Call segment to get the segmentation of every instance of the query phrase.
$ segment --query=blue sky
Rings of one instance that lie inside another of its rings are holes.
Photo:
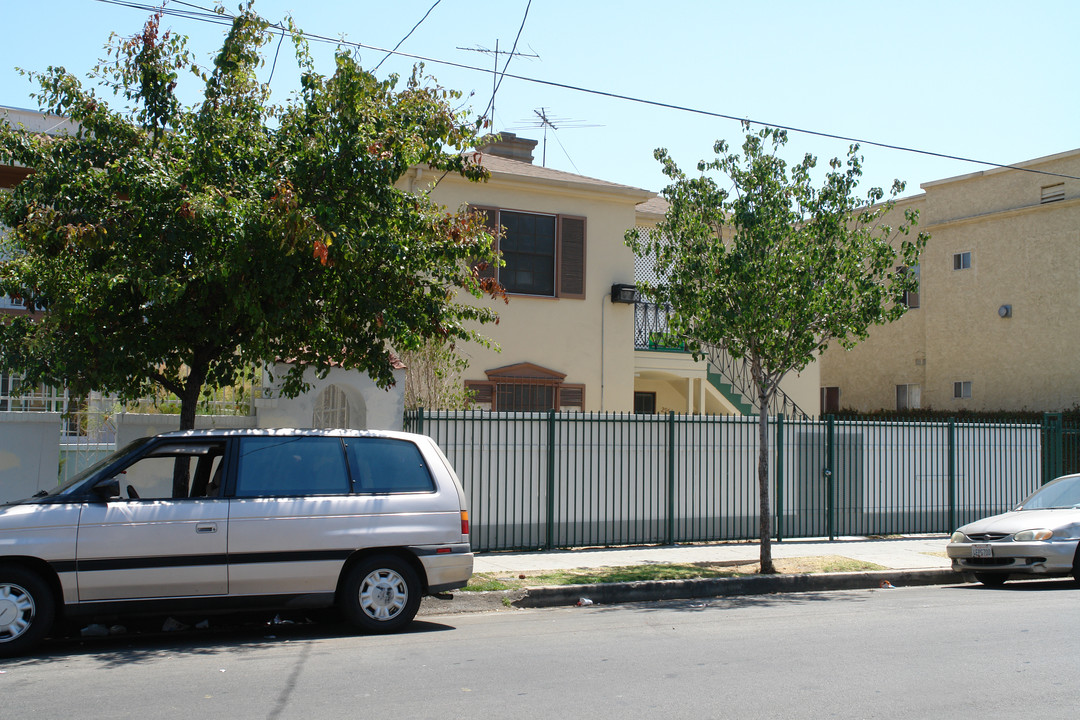
[[[507,72],[542,80],[744,118],[998,163],[1012,163],[1080,147],[1080,98],[1075,74],[1080,65],[1080,4],[1071,0],[1043,0],[1038,3],[951,0],[890,2],[762,2],[533,0],[516,49],[540,58],[515,57]],[[652,150],[664,145],[686,170],[708,156],[716,138],[739,144],[739,122],[648,106],[582,92],[506,78],[496,96],[495,128],[542,140],[542,131],[532,126],[537,108],[566,123],[547,134],[546,161],[550,167],[654,190],[665,184]],[[145,12],[91,0],[52,0],[47,3],[0,0],[0,105],[33,108],[32,85],[13,68],[41,69],[60,64],[82,78],[101,55],[110,32],[133,35],[145,21]],[[458,48],[511,49],[528,0],[442,0],[400,50],[438,60],[491,68],[491,56]],[[273,21],[290,14],[304,31],[391,49],[432,6],[436,0],[257,0],[254,9]],[[923,182],[981,170],[984,166],[864,145],[866,187],[904,178],[912,195]],[[429,62],[425,68],[444,86],[474,94],[468,102],[478,114],[490,101],[491,74]],[[168,17],[163,24],[191,38],[191,46],[207,63],[223,37],[224,27]],[[848,142],[794,133],[785,155],[793,163],[810,151],[823,160],[846,151]],[[287,42],[271,83],[277,99],[284,99],[297,86]],[[409,73],[413,59],[391,57],[377,72]],[[321,68],[329,72],[334,46],[315,43],[312,49]],[[384,58],[380,51],[360,50],[363,66],[371,68]]]

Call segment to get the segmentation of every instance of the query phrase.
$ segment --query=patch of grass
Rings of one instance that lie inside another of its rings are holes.
[[[695,563],[691,564],[663,564],[576,569],[523,573],[524,577],[507,576],[501,573],[474,573],[464,592],[501,591],[542,586],[577,585],[646,581],[729,577],[756,574],[759,567],[757,563]],[[840,556],[821,556],[804,558],[778,559],[773,561],[779,573],[855,572],[886,569],[881,566]]]

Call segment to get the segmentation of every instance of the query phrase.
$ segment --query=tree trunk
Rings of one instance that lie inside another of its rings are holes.
[[[768,394],[759,391],[759,443],[758,466],[759,508],[760,574],[772,574],[777,573],[771,555],[771,507],[768,477]]]
[[[196,410],[204,379],[207,371],[204,369],[197,374],[194,370],[189,374],[180,397],[181,404],[180,423],[180,430],[191,430],[195,428]],[[187,497],[189,488],[189,463],[186,458],[182,462],[178,460],[174,465],[173,498]]]

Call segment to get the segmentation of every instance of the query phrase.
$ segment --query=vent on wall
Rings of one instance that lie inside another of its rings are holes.
[[[1065,197],[1065,193],[1064,182],[1052,185],[1041,187],[1041,204],[1059,201],[1063,201]]]

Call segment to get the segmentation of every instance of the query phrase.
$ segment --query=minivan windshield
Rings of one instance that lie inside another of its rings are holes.
[[[135,440],[115,452],[108,455],[78,473],[70,479],[47,492],[45,496],[57,496],[65,494],[77,485],[106,466],[114,462],[122,456],[130,453],[145,445],[154,439],[153,437],[144,437]]]
[[[1080,507],[1080,475],[1061,477],[1049,483],[1031,495],[1018,509],[1027,510]]]

